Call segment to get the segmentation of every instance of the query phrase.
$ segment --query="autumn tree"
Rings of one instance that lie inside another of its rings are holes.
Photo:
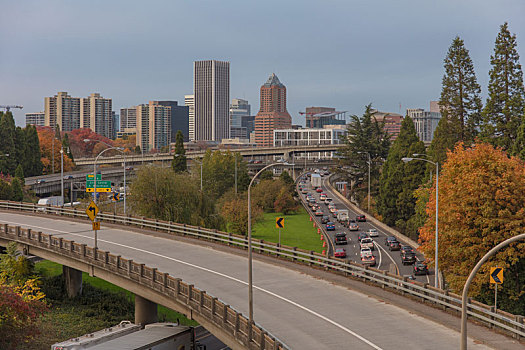
[[[223,218],[226,224],[226,230],[229,232],[246,235],[248,230],[248,221],[247,198],[246,193],[235,195],[235,191],[231,190],[223,196],[218,202],[218,206],[220,214]],[[263,212],[262,208],[252,202],[251,209],[251,216],[252,226],[258,219],[262,218]]]
[[[494,145],[502,148],[512,154],[518,154],[521,149],[514,149],[514,144],[517,138],[525,108],[525,94],[522,69],[519,60],[519,55],[517,51],[517,47],[516,34],[512,35],[508,28],[508,24],[504,23],[501,27],[495,42],[494,52],[490,60],[492,67],[489,73],[488,96],[483,113],[482,135],[483,139]]]
[[[266,212],[271,212],[275,211],[275,203],[283,187],[287,186],[279,179],[276,180],[270,179],[268,180],[261,180],[258,184],[253,187],[251,191],[252,201]]]
[[[454,145],[459,141],[463,141],[469,143],[473,141],[477,133],[481,118],[481,111],[482,105],[480,96],[481,90],[476,78],[473,63],[462,39],[456,37],[453,41],[444,60],[444,66],[445,72],[442,81],[442,89],[439,103],[442,116],[435,131],[428,153],[434,161],[442,164],[445,159],[447,151],[454,148]]]
[[[279,212],[285,214],[283,215],[288,215],[297,211],[299,207],[298,203],[293,197],[292,193],[289,189],[289,187],[285,184],[280,190],[274,202],[274,208],[275,212]]]
[[[175,153],[173,157],[172,164],[172,169],[177,173],[179,173],[187,171],[187,159],[185,155],[184,142],[184,137],[182,131],[179,130],[176,135],[175,149]]]
[[[515,157],[509,158],[505,152],[486,143],[480,143],[467,147],[462,143],[458,143],[453,152],[449,152],[439,177],[439,265],[448,283],[453,290],[460,292],[471,270],[484,254],[499,243],[523,231],[525,223],[525,172],[523,163]],[[482,284],[488,282],[489,266],[502,266],[511,271],[525,256],[525,243],[518,243],[510,246],[484,264],[471,287],[471,294],[476,295],[480,292]],[[435,235],[435,183],[429,189],[429,200],[426,208],[427,218],[424,225],[420,230],[420,238],[421,248],[427,258],[434,259]],[[515,297],[525,293],[524,283],[517,283]],[[507,274],[505,278],[516,279],[517,275]]]
[[[44,168],[44,173],[49,174],[59,172],[61,167],[60,141],[55,139],[55,134],[52,128],[48,127],[40,127],[37,129],[40,147],[41,161]],[[72,160],[64,153],[64,171],[71,171],[74,167]],[[52,169],[53,165],[53,153],[54,155],[54,169]]]
[[[82,157],[92,157],[97,155],[95,148],[100,149],[99,142],[95,141],[102,141],[108,144],[113,146],[113,140],[107,138],[94,132],[88,128],[83,128],[74,130],[68,133],[68,137],[71,151],[73,155],[77,158]],[[85,139],[93,140],[90,142],[84,142]],[[118,153],[116,150],[114,154]]]

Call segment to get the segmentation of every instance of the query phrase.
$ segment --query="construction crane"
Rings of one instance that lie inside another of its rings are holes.
[[[11,108],[14,108],[23,109],[23,106],[15,105],[0,105],[0,109],[1,108],[5,109],[6,112],[9,112]]]

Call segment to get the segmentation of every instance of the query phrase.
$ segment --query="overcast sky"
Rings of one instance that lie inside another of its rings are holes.
[[[490,57],[500,25],[507,20],[511,32],[516,34],[520,55],[525,56],[525,1],[521,0],[293,0],[191,0],[181,1],[89,0],[0,0],[1,23],[0,36],[0,104],[17,104],[25,106],[23,110],[14,110],[17,125],[23,125],[25,113],[44,110],[44,97],[55,95],[57,91],[68,91],[72,96],[84,97],[95,91],[113,100],[114,110],[154,100],[172,99],[184,103],[184,95],[193,92],[192,61],[213,59],[230,61],[230,97],[250,100],[253,115],[259,109],[259,88],[274,71],[288,90],[288,110],[296,124],[305,124],[298,112],[309,106],[328,106],[360,115],[365,105],[371,102],[378,110],[396,112],[410,108],[429,108],[429,101],[439,99],[444,57],[454,37],[460,35],[470,53],[485,97]]]

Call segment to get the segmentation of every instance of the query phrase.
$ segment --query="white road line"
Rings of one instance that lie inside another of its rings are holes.
[[[384,350],[373,343],[355,332],[336,322],[302,305],[263,288],[253,285],[254,288],[275,297],[309,313],[335,326],[360,340],[376,350]],[[244,285],[248,285],[248,283],[236,278],[217,271],[212,270],[201,266],[190,263],[177,259],[153,252],[138,248],[129,246],[122,244],[105,240],[98,239],[98,241],[138,251],[169,260],[201,270],[210,273],[223,277]],[[24,223],[13,222],[2,220],[2,222],[18,225],[63,233],[86,238],[90,238],[90,237],[82,235],[54,229],[39,226],[31,225]]]
[[[381,251],[382,250],[378,249],[379,255],[379,263],[377,268],[380,269],[380,268],[382,261],[382,256]],[[379,246],[374,240],[373,243],[376,247],[380,247]]]
[[[374,241],[374,244],[381,250],[383,250],[394,264],[396,267],[398,276],[400,274],[400,270],[399,267],[390,254],[382,247]]]

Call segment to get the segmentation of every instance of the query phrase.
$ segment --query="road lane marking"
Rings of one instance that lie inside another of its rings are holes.
[[[258,286],[254,285],[252,286],[258,290],[281,300],[290,304],[327,322],[351,335],[377,350],[384,350],[367,339],[353,331],[342,325],[324,316],[319,313],[291,300]],[[223,277],[244,285],[248,286],[248,283],[239,279],[214,270],[170,257],[157,253],[134,247],[129,246],[122,244],[101,239],[98,240],[98,241],[145,253],[162,258],[173,261],[213,274]],[[29,225],[26,223],[21,223],[3,220],[2,222],[18,225],[28,226],[44,230],[54,231],[59,233],[68,234],[85,238],[91,238],[91,237],[59,230],[33,225]]]

